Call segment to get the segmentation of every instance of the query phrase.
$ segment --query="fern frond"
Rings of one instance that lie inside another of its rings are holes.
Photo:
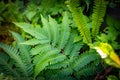
[[[70,70],[64,70],[66,69],[62,70],[57,70],[59,71],[55,73],[57,74],[55,74],[50,73],[52,74],[48,75],[46,79],[49,80],[47,79],[52,80],[75,80],[72,76],[68,75],[66,75],[70,73]]]
[[[74,42],[73,44],[74,36],[75,35],[70,35],[70,37],[64,50],[64,54],[66,55],[70,55],[73,47]]]
[[[6,73],[10,75],[12,75],[16,77],[20,78],[20,76],[17,72],[17,71],[12,68],[13,65],[9,64],[11,63],[8,63],[9,58],[6,54],[2,53],[0,53],[0,65],[4,71],[4,73]]]
[[[35,65],[36,63],[35,70],[34,74],[35,72],[34,77],[36,77],[44,68],[45,70],[45,67],[53,63],[61,61],[65,60],[64,59],[64,56],[62,56],[58,55],[59,51],[60,50],[51,50],[51,51],[44,53],[42,53],[35,57],[34,61]],[[61,59],[62,57],[63,59]],[[55,62],[53,62],[54,60]],[[55,60],[56,60],[57,61],[55,61]]]
[[[96,72],[93,66],[87,66],[83,68],[79,71],[75,73],[75,75],[79,80],[80,78],[81,77],[87,77],[91,75],[94,75]]]
[[[61,69],[61,70],[56,73],[60,75],[61,73],[63,76],[67,76],[72,74],[73,73],[73,69],[68,67],[68,68]]]
[[[99,56],[98,55],[93,53],[86,52],[82,54],[76,59],[76,60],[73,65],[73,69],[77,71],[79,70],[88,64],[92,61],[97,60],[95,59],[99,59]]]
[[[19,44],[20,43],[24,42],[25,40],[20,36],[21,35],[15,32],[11,32],[18,44],[18,45],[18,46],[20,50],[24,55],[24,57],[27,59],[25,60],[27,63],[31,63],[31,62],[30,51],[29,53],[30,49],[29,51],[30,46],[24,45]]]
[[[31,45],[35,45],[42,44],[49,43],[50,41],[46,39],[47,40],[39,40],[35,38],[33,38],[31,39],[26,41],[19,44]]]
[[[51,60],[49,63],[50,65],[53,64],[63,61],[66,59],[66,56],[62,54],[57,54],[56,57],[55,57],[52,59]]]
[[[45,45],[38,45],[34,47],[36,48],[32,48],[31,51],[30,51],[32,55],[36,55],[43,52],[47,52],[47,51],[51,50],[51,45],[47,44],[43,44]]]
[[[18,33],[12,32],[11,32],[18,44],[17,45],[20,51],[20,57],[22,61],[26,67],[27,73],[32,74],[33,70],[32,72],[33,68],[33,65],[31,63],[32,60],[30,54],[30,46],[19,44],[25,41]]]
[[[52,45],[55,46],[56,44],[59,40],[58,41],[59,37],[59,29],[57,28],[59,28],[57,23],[55,19],[54,19],[49,16],[49,23],[51,31],[51,35],[52,39],[51,37],[52,41]]]
[[[69,25],[70,23],[68,19],[67,13],[65,13],[63,18],[62,21],[61,26],[60,39],[58,43],[58,45],[59,49],[63,49],[68,41],[68,40],[70,36],[70,29]]]
[[[15,61],[15,65],[18,67],[20,72],[21,72],[26,76],[28,76],[26,69],[26,67],[22,61],[19,55],[21,53],[19,51],[11,46],[5,45],[7,44],[0,43],[0,46],[10,57],[12,59]]]
[[[47,53],[44,52],[40,54],[37,56],[35,56],[34,61],[35,65],[36,63],[35,69],[35,71],[34,74],[35,72],[34,77],[35,77],[47,66],[49,65],[49,62],[51,58],[50,57],[54,56],[54,54],[58,53],[58,50],[54,50],[52,51],[51,51]]]
[[[63,68],[61,69],[55,69],[51,70],[50,68],[50,70],[46,70],[43,74],[45,75],[46,80],[49,80],[47,79],[52,80],[77,80],[75,79],[71,76],[73,71],[71,68]]]
[[[79,43],[74,43],[73,46],[70,56],[71,59],[76,56],[78,56],[79,50],[82,48],[83,44],[84,43],[77,42]]]
[[[97,35],[99,31],[99,26],[100,28],[102,21],[103,23],[103,19],[105,15],[107,5],[105,0],[95,0],[94,3],[93,11],[92,18],[92,36],[95,37],[97,36],[95,35]]]
[[[78,29],[83,37],[83,41],[86,43],[91,43],[92,42],[90,32],[90,30],[87,26],[87,21],[85,15],[84,16],[83,11],[81,7],[78,6],[80,6],[79,1],[80,0],[68,0],[68,6],[70,10],[73,14],[73,18],[78,27]]]
[[[46,67],[46,69],[55,69],[66,68],[69,64],[68,60],[65,60],[54,64],[52,64]]]
[[[38,30],[36,30],[32,24],[24,23],[20,23],[14,22],[14,24],[22,29],[26,32],[38,39],[43,39],[44,40],[48,38],[43,34],[39,32],[41,31],[38,32]]]
[[[52,41],[51,38],[52,38],[51,31],[50,27],[48,26],[50,26],[48,20],[46,20],[41,14],[41,20],[43,25],[43,29],[46,31],[48,39],[51,41]]]

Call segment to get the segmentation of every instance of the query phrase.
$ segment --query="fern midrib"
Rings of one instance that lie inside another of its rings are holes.
[[[97,30],[99,30],[98,28],[98,26],[99,28],[98,23],[100,15],[100,10],[102,2],[102,0],[100,0],[100,5],[98,11],[98,17],[96,21],[95,27],[94,31],[95,30],[94,34],[95,32],[94,36],[98,35],[97,34]]]

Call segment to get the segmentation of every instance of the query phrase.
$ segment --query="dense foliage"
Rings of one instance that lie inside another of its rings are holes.
[[[117,0],[113,1],[101,0],[10,0],[6,1],[2,0],[0,3],[0,43],[0,80],[58,80],[105,80],[103,79],[112,80],[120,80],[120,58],[119,60],[120,53],[120,45],[119,41],[120,31],[119,27],[120,25],[120,21],[119,17],[113,16],[117,14],[111,14],[110,11],[112,9],[114,10],[120,8],[119,1]],[[2,37],[9,33],[9,37]],[[102,52],[102,57],[99,52]],[[103,54],[105,56],[103,59]]]

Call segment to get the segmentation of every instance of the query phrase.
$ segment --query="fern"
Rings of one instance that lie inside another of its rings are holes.
[[[78,29],[83,37],[83,41],[86,43],[91,43],[92,42],[90,33],[90,29],[87,27],[87,23],[85,15],[84,16],[83,11],[81,7],[78,6],[80,6],[79,1],[80,0],[68,0],[68,6],[70,10],[73,14],[74,20],[78,27]]]
[[[20,76],[18,72],[11,67],[13,66],[10,62],[8,63],[9,58],[6,54],[2,53],[0,53],[0,64],[2,68],[3,69],[5,74],[12,75],[18,77],[20,80]]]
[[[54,64],[52,64],[46,67],[46,69],[56,69],[65,68],[69,65],[69,61],[67,60],[65,60]]]
[[[33,68],[33,65],[31,63],[32,60],[30,54],[30,46],[18,44],[20,43],[25,41],[18,33],[12,32],[12,34],[16,40],[17,41],[19,50],[20,50],[20,56],[22,60],[23,63],[25,64],[26,68],[28,74],[31,75],[33,71],[32,72]]]
[[[41,40],[34,38],[32,39],[31,39],[27,41],[21,43],[21,44],[32,45],[42,44],[49,43],[49,40]]]
[[[39,72],[43,70],[44,68],[50,64],[55,63],[53,61],[59,62],[58,61],[64,60],[64,56],[60,55],[62,56],[58,55],[58,50],[54,50],[52,51],[51,51],[47,53],[41,53],[40,55],[36,56],[36,58],[34,62],[36,63],[37,62],[36,66],[35,67],[35,78],[39,73]]]
[[[31,63],[31,59],[29,51],[29,46],[18,44],[18,48],[19,47],[21,52],[26,54],[24,54],[24,55],[26,59],[25,61],[28,61],[26,62]],[[17,41],[19,43],[24,42],[24,40],[18,33],[12,32],[12,34]]]
[[[37,29],[34,28],[34,26],[27,23],[15,23],[14,21],[14,24],[21,28],[26,32],[38,39],[43,39],[44,41],[47,37],[41,33],[40,34],[40,30],[38,33]]]
[[[69,7],[72,13],[73,13],[74,19],[78,27],[78,29],[83,37],[84,42],[76,41],[75,43],[74,39],[77,35],[75,31],[75,34],[72,26],[71,28],[71,20],[70,20],[67,12],[66,11],[63,15],[62,21],[58,22],[54,19],[49,14],[48,19],[48,20],[44,17],[41,14],[41,20],[40,25],[25,23],[14,22],[14,24],[20,28],[29,35],[30,35],[31,38],[27,38],[25,41],[20,34],[13,32],[11,32],[15,39],[17,43],[17,44],[14,45],[14,47],[6,45],[2,43],[0,43],[0,47],[8,54],[4,56],[10,56],[6,58],[2,56],[0,56],[0,68],[1,68],[9,73],[7,73],[3,71],[5,74],[9,74],[13,76],[14,77],[15,75],[15,79],[23,80],[27,79],[28,80],[43,80],[41,79],[48,80],[74,80],[81,79],[81,77],[85,78],[90,75],[94,75],[94,68],[97,68],[95,61],[99,59],[99,57],[94,50],[92,53],[90,49],[90,51],[81,52],[81,48],[82,50],[84,43],[88,44],[92,42],[90,31],[90,28],[86,25],[88,25],[87,22],[86,17],[83,13],[83,9],[84,8],[80,7],[79,0],[68,0]],[[26,17],[31,21],[36,15],[34,15],[38,13],[31,11]],[[36,20],[38,20],[39,19],[38,14]],[[35,20],[32,22],[31,23],[35,23]]]
[[[72,63],[68,57],[68,60],[66,60],[62,62],[48,66],[47,68],[48,70],[44,71],[45,72],[41,74],[47,75],[44,77],[47,79],[52,79],[54,78],[55,80],[58,79],[63,80],[61,79],[66,79],[68,77],[74,78],[70,76],[74,75],[75,76],[75,80],[78,79],[78,80],[82,78],[80,77],[84,78],[91,75],[95,74],[96,72],[95,73],[96,68],[98,68],[95,63],[93,63],[91,62],[100,58],[94,51],[90,52],[92,51],[88,52],[86,52],[81,55],[78,56],[80,57],[74,57],[74,60],[71,61],[73,61]],[[92,64],[90,67],[89,65],[92,63]],[[49,72],[49,71],[50,68],[50,71],[53,71],[51,72]],[[87,57],[87,58],[85,57],[86,55]],[[80,60],[81,63],[79,63]],[[79,58],[79,61],[78,60]],[[90,61],[87,61],[88,60]]]
[[[73,65],[73,69],[77,71],[84,67],[85,66],[92,61],[93,61],[99,58],[98,55],[93,53],[93,54],[89,52],[85,52],[85,53],[79,56],[78,59],[76,59],[75,63]]]
[[[50,26],[48,20],[46,20],[41,14],[41,20],[43,25],[43,29],[44,29],[47,35],[47,36],[51,42],[52,39],[50,38],[52,38],[51,35],[50,27],[48,26]]]
[[[58,45],[60,49],[63,49],[65,46],[68,40],[70,35],[70,30],[69,32],[70,28],[69,25],[70,23],[68,19],[67,13],[65,13],[63,19],[62,18],[61,29],[61,34],[60,32],[61,36],[60,34],[60,39],[58,43],[60,43]]]
[[[49,16],[49,24],[51,32],[51,35],[54,35],[50,37],[52,37],[51,40],[52,38],[51,42],[52,40],[52,45],[55,46],[56,46],[56,43],[58,43],[59,35],[59,31],[58,26],[59,26],[56,21],[57,20],[55,20]]]
[[[79,55],[79,51],[82,47],[83,46],[83,42],[79,42],[79,41],[74,43],[74,37],[77,35],[71,31],[69,19],[67,13],[65,13],[63,17],[62,22],[58,24],[56,21],[56,20],[49,16],[49,20],[47,20],[41,15],[42,26],[38,29],[36,30],[36,27],[33,27],[32,24],[28,24],[27,22],[28,25],[21,23],[15,23],[18,27],[22,28],[25,32],[29,33],[33,38],[19,44],[30,45],[32,45],[32,49],[30,50],[30,54],[33,58],[33,64],[35,65],[34,70],[34,79],[36,79],[42,75],[44,77],[43,75],[46,74],[45,79],[53,78],[54,76],[54,79],[61,79],[69,77],[75,72],[73,71],[77,72],[81,70],[84,67],[93,62],[95,62],[93,61],[100,58],[98,56],[94,54],[96,52],[86,52],[82,54]],[[50,76],[48,76],[49,74],[48,70],[52,70],[53,71],[58,70],[58,71],[54,73],[57,75],[53,75],[55,74],[51,72]],[[39,34],[33,35],[35,30],[36,32],[37,33],[41,33]],[[41,42],[41,40],[44,40],[49,42]],[[30,28],[31,32],[28,32]],[[27,28],[27,27],[29,27],[28,31]],[[44,35],[44,37],[40,36],[43,35]],[[57,77],[60,76],[62,77]],[[37,35],[37,37],[35,36]],[[19,24],[21,25],[18,25]]]
[[[66,56],[62,54],[58,54],[62,52],[61,51],[65,46],[66,45],[67,45],[68,40],[70,36],[70,30],[69,26],[70,22],[66,22],[68,21],[68,17],[66,12],[64,15],[65,16],[62,21],[61,26],[59,26],[59,25],[54,19],[49,16],[49,21],[47,21],[42,15],[41,18],[43,25],[43,27],[38,30],[34,29],[36,28],[34,27],[30,24],[24,23],[15,23],[17,26],[21,28],[26,32],[30,34],[34,37],[36,38],[32,39],[31,39],[27,41],[21,43],[21,44],[34,45],[36,46],[30,50],[31,54],[31,55],[35,55],[34,60],[35,67],[35,71],[34,78],[43,70],[49,65],[53,65],[58,63],[59,61],[59,63],[67,58],[66,57]],[[45,40],[49,42],[44,43],[44,41],[40,43],[38,42],[42,40]],[[36,30],[36,33],[40,33],[41,34],[34,34],[34,31],[32,30]],[[44,37],[40,35],[44,35],[45,37],[40,39],[40,37]],[[57,52],[58,53],[54,52],[56,48]],[[44,32],[42,33],[43,32],[39,32],[43,30]],[[25,26],[27,27],[24,27]]]
[[[43,44],[45,45],[38,45],[34,47],[36,48],[32,48],[31,51],[31,55],[36,55],[40,53],[46,51],[44,52],[51,50],[51,45],[47,44]]]
[[[18,78],[19,79],[23,79],[24,78],[25,79],[29,79],[27,80],[31,79],[29,77],[32,73],[33,75],[33,64],[30,62],[32,61],[30,53],[30,46],[18,44],[21,42],[24,42],[24,40],[18,33],[12,32],[11,32],[15,39],[16,39],[17,43],[15,46],[16,48],[13,47],[2,43],[0,43],[0,47],[10,56],[10,61],[14,61],[11,63],[13,64],[9,66],[9,69],[12,68],[10,69],[14,71],[14,75],[16,71],[16,75],[15,76],[13,75],[16,79]],[[23,78],[19,78],[22,76]],[[13,70],[14,65],[15,67]]]
[[[105,16],[106,8],[107,4],[106,6],[106,1],[104,0],[95,0],[94,3],[93,9],[92,20],[92,36],[95,38],[99,31],[99,26],[100,28],[102,21],[103,23],[103,17]]]
[[[86,77],[96,74],[96,68],[92,66],[86,66],[79,71],[74,74],[78,79],[82,79],[84,77],[88,78]]]
[[[0,43],[0,46],[10,57],[12,59],[15,61],[15,65],[20,69],[17,69],[21,71],[19,72],[21,72],[26,76],[28,76],[26,69],[26,67],[24,63],[22,61],[19,55],[21,53],[19,51],[11,46],[6,45],[2,43]]]
[[[83,37],[83,41],[88,44],[92,42],[91,33],[92,33],[93,40],[95,37],[96,39],[96,37],[99,32],[99,26],[100,28],[102,21],[103,23],[103,19],[105,15],[107,5],[105,0],[94,0],[94,4],[93,8],[92,19],[91,18],[92,22],[92,30],[90,34],[90,28],[88,26],[87,20],[84,14],[83,13],[83,6],[81,6],[79,0],[69,0],[67,1],[68,5],[68,6],[70,10],[73,14],[73,18],[78,27],[78,29]]]

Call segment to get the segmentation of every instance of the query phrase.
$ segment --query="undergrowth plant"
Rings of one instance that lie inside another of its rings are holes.
[[[22,13],[21,9],[23,8],[23,4],[22,1],[18,0],[17,0],[14,2],[11,1],[13,0],[6,0],[9,2],[5,3],[7,1],[3,0],[0,0],[0,42],[3,42],[7,44],[11,44],[11,43],[13,40],[12,36],[10,35],[9,30],[16,31],[16,32],[20,32],[20,30],[18,30],[18,28],[14,26],[15,25],[11,22],[16,21],[23,21],[23,18],[21,13]]]
[[[71,22],[72,17],[67,12],[63,13],[64,9],[58,10],[55,9],[59,9],[65,5],[59,6],[58,5],[59,3],[54,0],[50,0],[46,2],[48,0],[42,0],[37,3],[38,0],[34,1],[37,5],[33,4],[29,6],[27,6],[27,10],[23,13],[25,20],[24,22],[13,22],[15,25],[23,30],[24,35],[20,35],[20,34],[15,32],[11,32],[15,40],[15,42],[11,45],[7,45],[3,43],[0,43],[0,48],[1,48],[5,51],[0,53],[0,73],[5,73],[3,74],[13,76],[14,80],[68,80],[84,80],[88,79],[91,80],[95,79],[95,75],[102,71],[102,67],[100,63],[100,57],[97,53],[101,50],[104,54],[103,56],[107,55],[106,62],[113,64],[116,62],[120,64],[118,55],[117,58],[112,45],[115,49],[119,50],[119,45],[117,45],[116,38],[109,32],[114,31],[114,35],[118,36],[119,35],[113,27],[114,25],[110,24],[109,20],[106,21],[109,26],[108,31],[104,31],[108,34],[103,33],[100,31],[100,27],[103,21],[104,21],[105,11],[106,13],[107,2],[104,0],[94,0],[94,4],[91,12],[89,16],[84,13],[86,7],[83,5],[81,0],[68,0],[67,3],[70,10],[73,14],[73,18],[78,27],[78,31],[79,31],[81,35],[79,36],[74,26],[76,26]],[[85,2],[87,6],[87,10],[89,10],[90,0],[86,0],[82,2]],[[111,41],[112,46],[108,45],[109,41]],[[53,3],[50,5],[47,5],[55,1],[57,5]],[[56,6],[58,6],[54,8],[49,10],[48,9],[55,6]],[[62,20],[58,20],[56,16],[61,18],[58,18]],[[64,0],[61,0],[60,3],[64,2]],[[104,35],[107,38],[103,39]],[[113,37],[112,41],[108,38],[112,38]],[[47,16],[45,15],[50,14],[52,15]],[[111,54],[115,54],[112,57]],[[43,5],[41,6],[41,8],[39,4]],[[119,67],[119,65],[115,66]]]
[[[83,42],[79,41],[74,43],[74,38],[76,35],[76,33],[72,32],[69,19],[67,15],[67,13],[65,13],[63,17],[62,22],[58,24],[57,21],[50,16],[49,15],[49,20],[45,19],[41,14],[41,17],[42,25],[37,25],[26,23],[20,23],[14,22],[15,25],[24,30],[27,34],[31,36],[29,39],[28,37],[26,41],[23,40],[23,39],[18,33],[12,32],[13,35],[17,41],[17,45],[14,46],[14,47],[6,45],[2,43],[1,42],[0,46],[7,54],[8,55],[3,54],[3,56],[0,56],[0,67],[1,66],[7,70],[7,71],[2,70],[2,72],[6,74],[11,75],[17,79],[17,80],[22,78],[30,80],[32,79],[37,80],[41,79],[48,80],[59,80],[57,79],[64,80],[68,79],[71,80],[76,80],[88,78],[90,75],[92,80],[93,79],[96,72],[99,72],[101,69],[101,67],[99,63],[100,56],[98,54],[97,55],[95,50],[91,49],[88,51],[80,52],[80,51],[85,44]],[[3,58],[4,56],[8,58]],[[1,61],[4,61],[4,63],[2,62]],[[9,59],[9,63],[8,61]],[[12,62],[12,66],[11,64]]]
[[[23,15],[26,22],[35,23],[33,24],[40,23],[38,24],[42,23],[40,21],[40,17],[41,19],[40,14],[41,14],[46,17],[48,17],[49,14],[53,17],[57,19],[57,21],[61,20],[61,17],[63,12],[68,10],[65,4],[64,3],[65,0],[48,0],[50,1],[46,0],[42,0],[40,1],[38,0],[34,1],[30,0],[32,1],[28,2],[28,4],[26,8],[26,10],[24,10]]]
[[[9,3],[5,3],[2,1],[0,1],[0,6],[1,4],[0,9],[0,22],[1,24],[4,23],[12,23],[14,21],[22,21],[22,19],[23,21],[22,16],[20,12],[22,12],[19,10],[23,8],[23,3],[20,1],[16,0],[16,2],[14,3],[10,0],[7,2]],[[0,25],[0,26],[1,26],[2,25]]]
[[[18,44],[16,44],[15,47],[7,45],[3,43],[0,43],[0,47],[6,52],[4,53],[1,52],[0,55],[0,64],[1,72],[3,72],[5,74],[13,76],[15,80],[22,80],[24,79],[31,80],[31,74],[33,74],[33,65],[31,61],[32,61],[32,59],[29,53],[31,52],[29,52],[30,50],[30,46],[23,45],[25,46]],[[17,33],[13,32],[12,33],[14,37],[17,41],[17,43],[22,42],[25,40]],[[8,54],[5,54],[6,53]]]
[[[92,18],[87,17],[84,13],[84,6],[81,5],[81,1],[79,0],[69,0],[65,3],[67,3],[70,10],[73,14],[73,18],[78,27],[79,32],[80,32],[83,39],[83,42],[90,46],[90,48],[92,48],[96,49],[96,51],[100,54],[101,58],[103,58],[107,64],[120,68],[120,60],[118,55],[117,55],[112,47],[112,46],[105,42],[104,44],[101,40],[101,42],[98,40],[96,40],[98,35],[99,35],[101,31],[100,32],[100,27],[102,23],[104,20],[104,18],[106,10],[107,5],[107,1],[103,0],[94,0],[93,11],[91,15],[90,13],[91,17]],[[91,22],[90,20],[91,18]],[[108,24],[109,26],[109,23]]]
[[[88,44],[93,43],[93,41],[94,41],[96,37],[99,32],[99,26],[100,28],[102,21],[103,23],[103,19],[105,15],[106,9],[107,4],[105,0],[94,0],[93,10],[92,14],[90,14],[92,18],[87,17],[84,13],[84,6],[82,5],[80,0],[69,0],[65,2],[68,4],[68,8],[69,8],[73,15],[73,18],[78,27],[78,29],[83,38],[83,41]]]

